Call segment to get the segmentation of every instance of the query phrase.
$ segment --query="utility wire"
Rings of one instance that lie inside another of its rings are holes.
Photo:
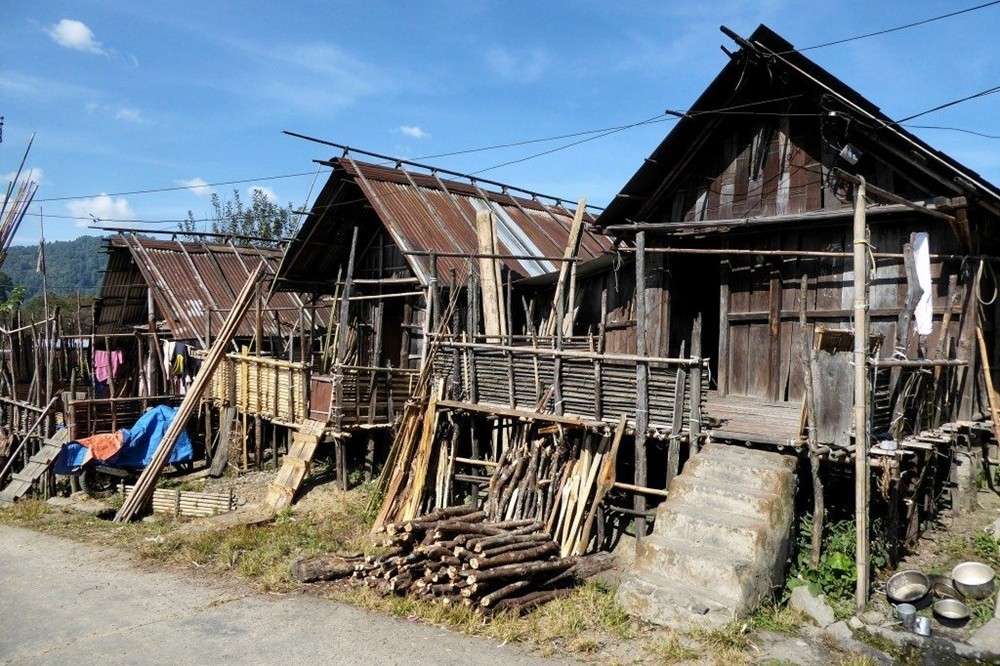
[[[796,52],[802,52],[850,42],[891,33],[927,24],[990,7],[996,5],[1000,4],[1000,0],[993,0],[993,1],[933,17],[882,30],[824,43],[791,50],[778,54],[783,55]]]
[[[895,121],[891,124],[899,125],[903,123],[914,119],[970,100],[1000,92],[1000,86],[995,86],[971,95],[936,106],[932,108],[912,115]]]
[[[263,177],[184,186],[176,186],[110,193],[102,193],[78,196],[67,196],[35,199],[39,202],[61,201],[96,197],[101,196],[119,196],[145,194],[198,189],[210,187],[258,182],[307,176],[314,176],[314,171]]]
[[[967,129],[947,126],[928,125],[908,124],[904,127],[919,129],[923,129],[940,130],[960,132],[988,139],[1000,139],[1000,135],[990,134]]]

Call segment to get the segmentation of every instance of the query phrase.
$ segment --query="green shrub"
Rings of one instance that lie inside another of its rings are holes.
[[[856,533],[854,520],[824,521],[824,530],[819,566],[815,569],[809,568],[813,526],[812,514],[807,514],[800,519],[798,538],[795,545],[795,553],[787,586],[788,591],[805,583],[815,593],[824,593],[830,600],[847,601],[854,597],[856,585]],[[878,572],[888,564],[887,550],[881,521],[875,520],[871,529],[871,571]]]

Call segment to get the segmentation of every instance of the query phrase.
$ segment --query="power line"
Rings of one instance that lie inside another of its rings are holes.
[[[795,99],[802,96],[797,94],[782,97],[756,101],[715,109],[709,109],[691,112],[668,110],[661,114],[638,122],[609,129],[593,136],[566,144],[538,153],[492,166],[473,172],[473,175],[510,165],[523,162],[567,149],[587,142],[602,138],[621,131],[643,125],[713,114],[754,114],[755,112],[743,111],[751,107]],[[756,115],[768,115],[758,111]],[[821,114],[808,114],[812,115],[823,115]],[[669,115],[675,117],[663,117]]]
[[[886,29],[829,42],[796,49],[784,52],[778,55],[783,55],[797,51],[802,52],[850,42],[891,33],[923,25],[975,11],[1000,4],[1000,0],[993,0],[993,1],[960,10]]]
[[[962,128],[946,126],[909,124],[908,123],[904,126],[910,128],[952,131],[964,133],[988,139],[1000,139],[1000,135],[990,134]]]
[[[146,194],[198,189],[209,187],[250,183],[272,180],[284,179],[314,175],[314,171],[262,177],[183,186],[176,186],[110,193],[100,193],[88,195],[54,197],[35,200],[38,202],[47,202],[91,198],[102,196],[120,196]]]
[[[617,128],[583,139],[576,141],[528,156],[488,167],[477,171],[472,172],[472,176],[478,174],[506,166],[523,162],[539,157],[561,151],[568,148],[598,139],[635,127],[648,124],[662,122],[669,120],[676,120],[676,118],[665,118],[663,113],[639,122]]]
[[[914,119],[970,100],[1000,92],[1000,86],[995,86],[971,95],[936,106],[932,108],[895,121],[891,124],[899,125],[903,123]]]

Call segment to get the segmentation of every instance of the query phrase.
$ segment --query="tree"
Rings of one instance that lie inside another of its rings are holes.
[[[212,214],[208,221],[211,233],[233,236],[238,244],[266,247],[274,247],[280,245],[282,240],[294,234],[297,229],[297,219],[291,203],[283,207],[271,201],[263,190],[254,187],[252,191],[252,201],[249,207],[245,206],[237,190],[233,189],[233,198],[223,202],[217,193],[211,195]],[[193,212],[189,210],[187,220],[181,222],[179,230],[191,237],[196,236],[200,230],[198,221],[194,217]]]

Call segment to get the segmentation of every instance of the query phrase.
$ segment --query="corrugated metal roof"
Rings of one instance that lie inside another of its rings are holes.
[[[147,290],[151,289],[158,319],[164,320],[174,339],[203,341],[209,322],[213,334],[220,331],[238,293],[250,274],[261,261],[267,262],[272,273],[277,270],[282,255],[281,251],[237,246],[232,244],[211,244],[173,240],[152,240],[129,233],[108,239],[109,261],[101,289],[96,334],[119,332],[124,328],[147,323]],[[306,327],[310,325],[311,309],[306,307],[298,293],[277,291],[266,305],[267,315],[262,318],[262,333],[269,336],[286,334],[300,323],[300,312],[304,314]],[[236,337],[251,338],[254,334],[255,318],[251,312],[237,328]],[[328,317],[329,308],[316,308],[316,324],[321,327]]]
[[[281,279],[290,285],[309,284],[314,288],[322,288],[318,281],[322,275],[331,283],[337,267],[349,250],[350,228],[372,210],[402,252],[473,255],[479,252],[475,218],[478,211],[492,210],[496,219],[500,255],[533,257],[501,260],[517,279],[559,271],[559,262],[550,259],[563,256],[574,214],[560,202],[546,204],[535,198],[516,197],[509,192],[487,190],[471,178],[466,182],[442,179],[438,173],[418,173],[402,167],[387,167],[356,161],[349,155],[330,161],[333,172],[297,236],[292,242],[281,270]],[[469,266],[476,270],[476,262],[464,257],[440,256],[437,260],[437,274],[444,279],[454,270],[459,281],[464,281]],[[584,231],[579,256],[585,260],[600,256],[610,245],[609,239]],[[419,254],[408,254],[407,260],[415,275],[426,283],[429,275],[429,257]],[[584,218],[587,227],[594,221],[587,212]],[[359,197],[371,210],[359,206]]]

